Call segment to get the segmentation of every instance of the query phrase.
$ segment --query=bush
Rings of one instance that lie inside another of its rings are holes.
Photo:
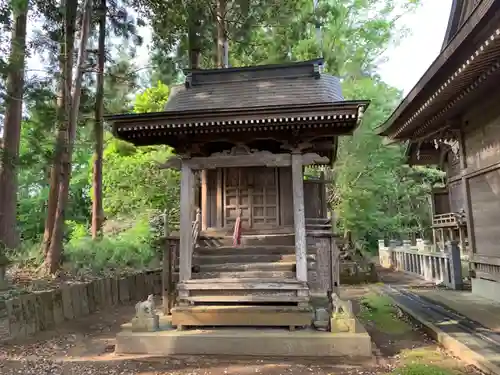
[[[94,273],[109,270],[139,269],[147,267],[155,258],[156,250],[153,244],[153,234],[149,224],[148,218],[140,218],[129,228],[121,232],[111,236],[105,236],[99,241],[93,241],[88,235],[87,228],[78,225],[74,225],[70,239],[65,247],[65,259],[73,268],[90,271]]]

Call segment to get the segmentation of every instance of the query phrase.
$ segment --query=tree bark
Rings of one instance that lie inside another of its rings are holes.
[[[64,150],[61,161],[61,173],[58,190],[57,209],[55,215],[54,225],[49,249],[46,256],[45,263],[50,274],[55,274],[59,267],[63,248],[64,220],[65,211],[68,199],[71,173],[73,145],[75,140],[81,93],[81,89],[84,71],[84,66],[87,54],[87,45],[92,14],[92,0],[86,0],[84,6],[78,56],[77,69],[77,74],[72,95],[70,113],[68,125],[68,130],[65,141]]]
[[[217,0],[216,18],[217,26],[217,52],[216,59],[217,67],[222,68],[228,68],[228,50],[227,52],[228,44],[227,40],[226,19],[226,11],[227,7],[226,0]]]
[[[189,55],[189,59],[190,69],[199,69],[200,67],[201,52],[200,41],[201,24],[200,17],[200,9],[194,6],[190,6],[188,10],[188,33]]]
[[[17,171],[19,159],[23,96],[25,77],[24,69],[26,54],[26,44],[28,1],[23,0],[14,4],[13,14],[14,24],[12,35],[7,82],[6,110],[5,114],[3,136],[3,149],[1,157],[0,180],[0,242],[3,244],[2,248],[13,249],[19,245],[19,235],[17,229]]]
[[[98,68],[96,98],[94,130],[95,140],[95,149],[93,167],[93,196],[91,233],[93,240],[101,236],[101,231],[103,220],[102,195],[102,176],[103,154],[103,116],[104,86],[105,47],[106,31],[106,0],[101,0],[99,20],[98,60]]]
[[[65,144],[65,140],[68,133],[68,126],[70,106],[73,63],[73,50],[76,28],[75,26],[78,6],[77,0],[66,0],[65,4],[64,27],[64,40],[61,40],[61,48],[59,61],[61,73],[60,82],[60,91],[57,104],[58,108],[58,132],[54,151],[53,164],[50,170],[49,193],[48,198],[47,209],[42,247],[42,253],[46,259],[50,247],[55,220],[58,201],[58,193],[61,171],[61,166]]]

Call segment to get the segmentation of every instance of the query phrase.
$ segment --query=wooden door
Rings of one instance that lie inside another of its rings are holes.
[[[242,228],[252,228],[273,227],[278,225],[278,219],[277,170],[274,168],[255,167],[251,168],[224,168],[224,227],[232,227],[239,212],[241,209],[242,215]]]
[[[250,175],[252,180],[251,185],[252,213],[251,217],[252,227],[257,228],[270,227],[274,227],[278,226],[278,206],[277,169],[263,167],[261,168],[251,168],[251,172]]]

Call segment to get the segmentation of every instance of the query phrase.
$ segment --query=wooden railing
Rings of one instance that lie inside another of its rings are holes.
[[[192,226],[192,238],[193,248],[197,246],[196,245],[198,241],[201,229],[201,212],[200,208],[197,208],[196,211],[195,221],[193,221]]]
[[[233,233],[233,246],[237,246],[241,244],[242,226],[242,221],[241,223],[242,217],[242,209],[239,209],[238,215],[235,221],[235,225]]]
[[[466,217],[464,212],[457,213],[450,213],[435,215],[433,217],[433,227],[457,227],[462,226],[466,224]]]
[[[389,246],[385,246],[385,240],[379,240],[379,256],[381,266],[385,268],[391,268],[395,270],[415,275],[427,281],[437,284],[441,284],[451,289],[462,289],[463,285],[462,274],[462,268],[460,250],[456,241],[451,241],[446,244],[446,251],[432,251],[432,247],[412,246],[411,241],[403,241],[403,245],[399,245],[394,241],[390,241]]]

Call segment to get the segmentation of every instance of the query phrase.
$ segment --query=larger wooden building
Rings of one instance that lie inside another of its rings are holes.
[[[163,113],[111,115],[115,136],[139,146],[164,144],[172,147],[177,155],[165,165],[181,169],[179,276],[176,304],[172,311],[173,324],[179,326],[249,325],[262,326],[302,326],[311,324],[311,315],[309,305],[311,291],[320,292],[325,296],[338,285],[337,252],[329,218],[325,195],[325,180],[304,181],[304,167],[309,166],[330,166],[335,159],[338,136],[351,134],[358,125],[368,101],[347,101],[343,98],[339,79],[321,72],[322,59],[296,63],[239,68],[187,71],[185,84],[174,88]],[[234,246],[231,239],[237,218],[241,223],[242,246]],[[193,228],[193,221],[201,227],[200,237]],[[195,220],[196,210],[201,222]]]
[[[454,0],[441,53],[416,85],[383,126],[381,134],[399,141],[409,141],[408,154],[409,161],[414,164],[432,164],[441,166],[447,173],[447,189],[434,193],[435,215],[447,215],[449,227],[460,225],[457,221],[460,215],[455,215],[463,210],[468,241],[462,243],[463,251],[469,253],[472,270],[472,292],[500,301],[500,50],[500,0]]]

